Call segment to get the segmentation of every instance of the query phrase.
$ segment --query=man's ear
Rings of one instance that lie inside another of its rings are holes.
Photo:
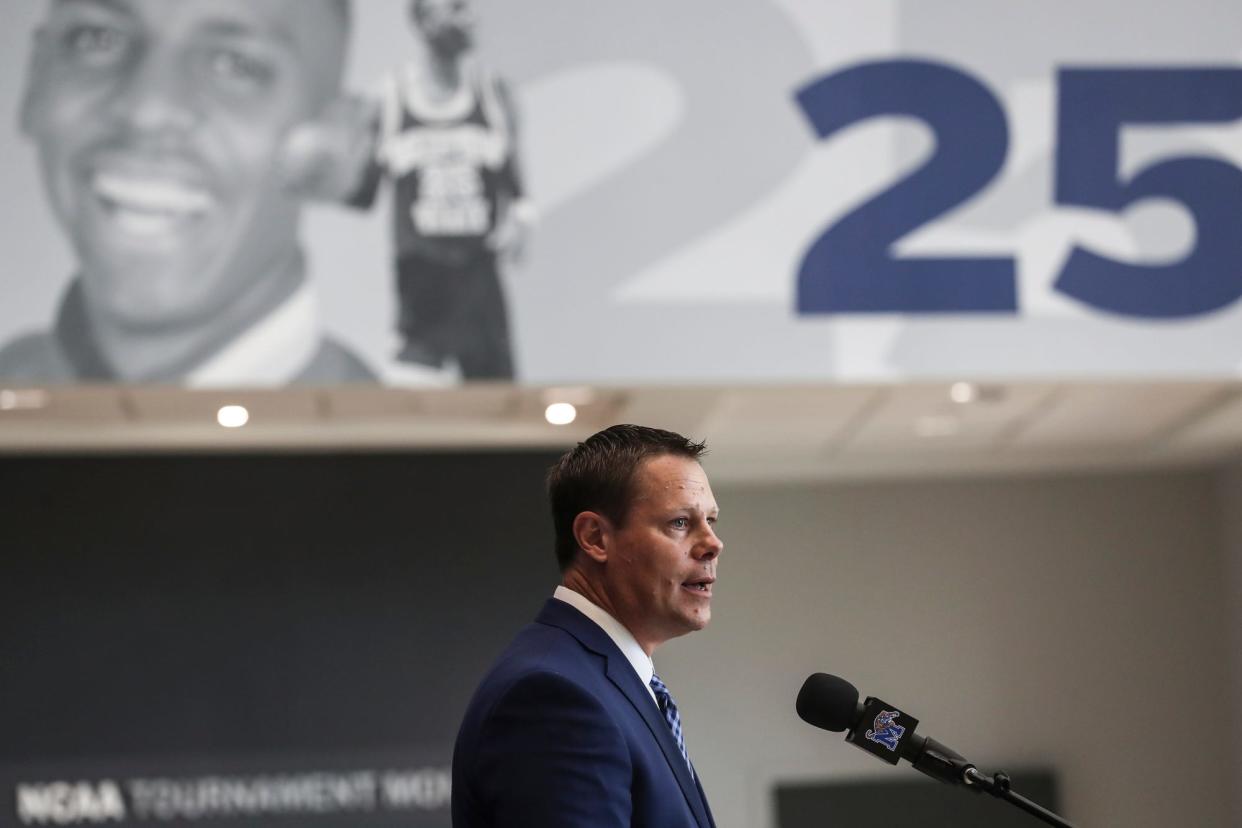
[[[573,523],[573,532],[575,540],[582,554],[598,564],[607,563],[612,528],[610,522],[604,516],[592,511],[583,511],[576,516]]]

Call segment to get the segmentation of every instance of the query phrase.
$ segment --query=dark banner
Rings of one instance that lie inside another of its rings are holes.
[[[0,586],[0,825],[175,824],[351,826],[447,826],[452,743],[469,695],[490,661],[520,626],[532,619],[557,582],[542,482],[550,458],[539,455],[412,456],[199,457],[6,460],[0,470],[0,499],[5,505],[4,571]]]

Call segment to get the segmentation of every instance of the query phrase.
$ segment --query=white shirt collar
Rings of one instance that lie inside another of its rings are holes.
[[[571,605],[599,626],[613,641],[632,666],[653,700],[657,700],[649,683],[654,673],[653,662],[626,627],[610,614],[576,591],[562,585],[556,588],[553,597]]]
[[[319,347],[320,335],[316,296],[308,281],[303,281],[297,290],[272,311],[187,375],[183,384],[192,388],[239,386],[280,387],[295,379],[314,357]]]

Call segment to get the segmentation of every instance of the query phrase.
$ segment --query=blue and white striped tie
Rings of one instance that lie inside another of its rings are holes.
[[[684,741],[678,708],[667,687],[658,676],[653,674],[649,683],[654,693],[660,709],[676,741],[678,747],[693,777],[694,771],[689,759]]]

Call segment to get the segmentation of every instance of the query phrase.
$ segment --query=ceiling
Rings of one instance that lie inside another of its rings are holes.
[[[665,427],[708,441],[711,452],[706,464],[714,479],[749,481],[1027,473],[1090,470],[1214,466],[1242,459],[1242,382],[1206,382],[841,385],[837,386],[537,388],[482,384],[447,390],[398,390],[364,386],[282,391],[191,391],[157,387],[70,387],[46,390],[0,389],[0,453],[175,451],[561,449],[616,421]],[[558,400],[578,406],[578,419],[569,426],[552,426],[544,420],[545,405]],[[216,423],[216,412],[227,403],[247,406],[251,421],[244,428],[224,429]]]

